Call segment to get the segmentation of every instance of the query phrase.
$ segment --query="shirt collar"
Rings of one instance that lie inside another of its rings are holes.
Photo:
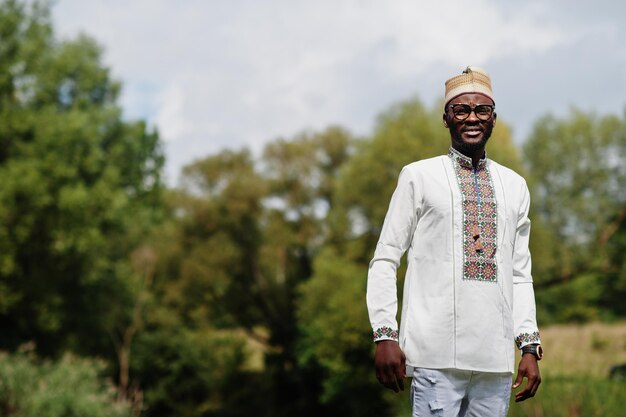
[[[472,159],[464,155],[452,147],[450,147],[448,152],[448,156],[454,161],[460,165],[466,168],[473,169]],[[480,159],[478,163],[477,170],[485,168],[487,161],[487,155],[486,150],[483,158]]]

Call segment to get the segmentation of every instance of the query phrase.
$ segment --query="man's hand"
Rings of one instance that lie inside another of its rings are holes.
[[[523,401],[534,396],[541,382],[541,378],[536,357],[532,353],[527,353],[522,355],[518,368],[518,374],[514,384],[512,385],[512,389],[518,388],[522,383],[525,376],[528,380],[526,386],[520,391],[515,394],[515,401],[518,402]]]
[[[391,340],[384,340],[377,343],[375,358],[375,364],[376,376],[379,382],[388,388],[396,392],[404,389],[404,378],[406,378],[406,368],[405,366],[406,358],[399,346],[398,342]]]

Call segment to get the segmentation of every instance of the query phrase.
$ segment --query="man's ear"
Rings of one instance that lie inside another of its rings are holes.
[[[448,124],[447,122],[446,115],[444,112],[443,117],[443,123],[444,127],[448,128]]]
[[[497,115],[494,111],[493,117],[492,126],[495,127],[497,118]]]

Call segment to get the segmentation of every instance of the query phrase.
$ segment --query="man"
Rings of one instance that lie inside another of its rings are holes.
[[[529,193],[524,179],[514,172],[487,158],[485,147],[497,119],[490,78],[483,69],[468,67],[463,73],[447,80],[443,123],[450,131],[451,145],[448,155],[418,161],[404,167],[400,174],[368,272],[367,305],[376,343],[375,364],[377,378],[383,385],[396,391],[403,390],[406,375],[413,376],[412,391],[413,416],[506,416],[511,390],[520,387],[526,377],[526,384],[515,395],[517,401],[522,401],[535,395],[540,383],[540,375],[537,362],[543,356],[536,321],[529,248]],[[408,266],[404,286],[400,329],[396,322],[397,306],[396,271],[402,256],[408,250]],[[515,383],[511,386],[516,344],[523,351]]]

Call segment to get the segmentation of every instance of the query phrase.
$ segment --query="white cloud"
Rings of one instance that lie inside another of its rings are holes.
[[[193,122],[186,117],[184,93],[180,86],[176,84],[170,84],[158,100],[159,104],[157,112],[154,118],[156,125],[161,127],[161,133],[164,138],[176,138],[186,136],[194,132]]]
[[[540,3],[531,3],[510,13],[495,0],[417,2],[408,0],[388,2],[369,0],[333,1],[271,1],[133,0],[59,0],[54,9],[55,20],[62,36],[74,36],[79,29],[92,35],[106,47],[105,60],[125,85],[123,100],[128,115],[147,118],[158,127],[167,145],[169,178],[175,177],[182,164],[225,147],[248,146],[257,150],[267,141],[279,136],[288,136],[306,128],[322,128],[331,123],[339,123],[363,134],[369,129],[376,113],[393,101],[418,93],[415,81],[434,67],[454,68],[451,73],[439,74],[440,82],[468,64],[479,65],[517,55],[544,53],[552,48],[574,41],[582,32],[573,33],[566,27],[547,22],[551,11]],[[423,88],[439,92],[439,86]]]

